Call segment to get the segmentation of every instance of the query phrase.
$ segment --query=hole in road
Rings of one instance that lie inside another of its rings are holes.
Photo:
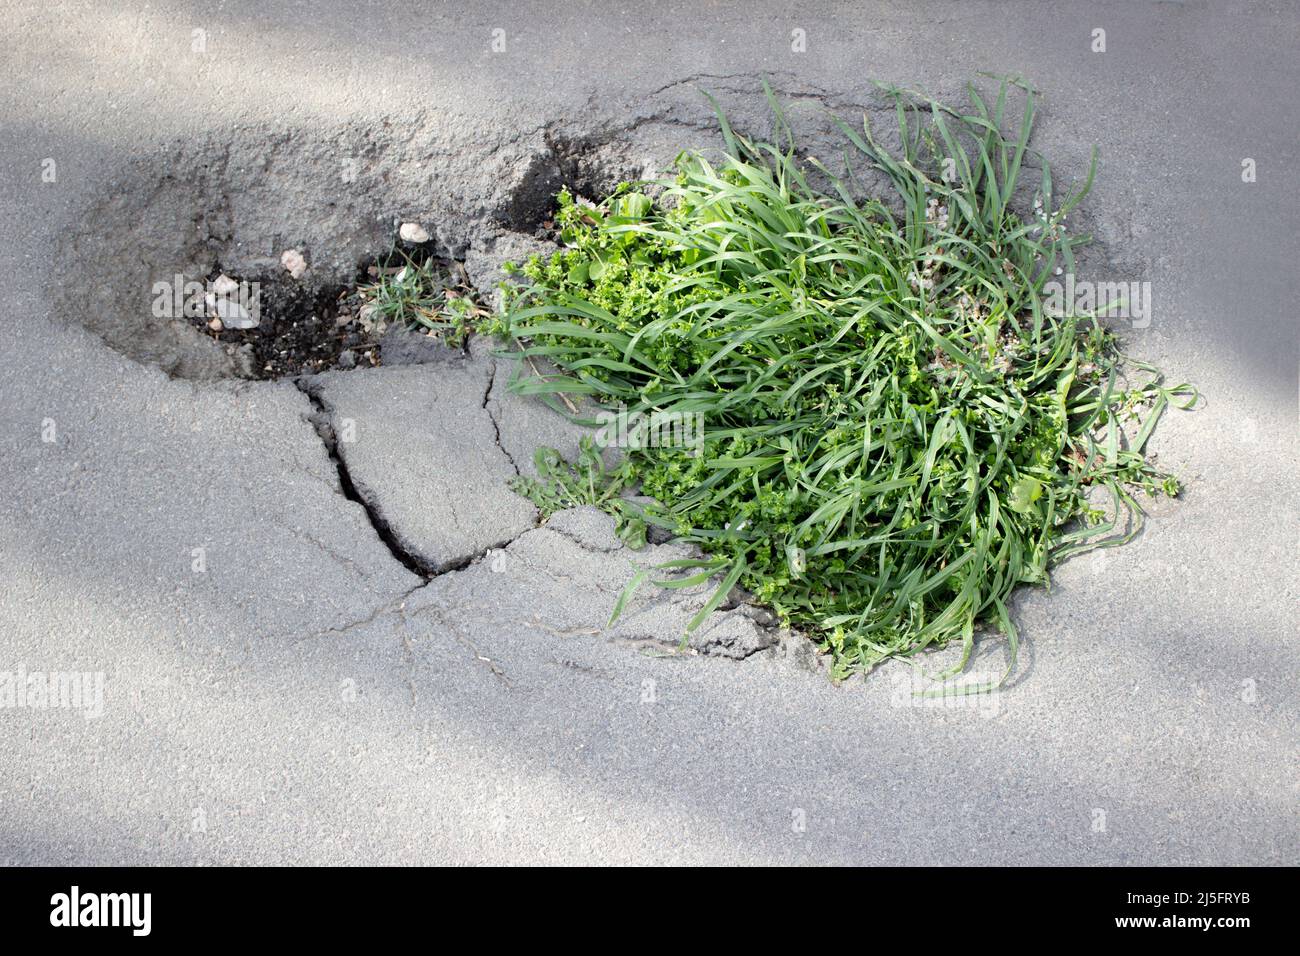
[[[517,146],[510,131],[480,131],[448,151],[432,128],[384,124],[313,130],[232,129],[134,157],[111,170],[79,215],[57,238],[55,254],[65,266],[48,287],[55,314],[92,331],[117,351],[182,379],[275,378],[346,368],[442,360],[461,345],[455,329],[419,314],[368,313],[359,290],[374,284],[391,285],[403,267],[424,269],[433,297],[478,299],[472,281],[480,278],[485,297],[495,283],[500,259],[518,259],[533,243],[555,239],[550,223],[556,190],[565,185],[583,195],[600,196],[619,180],[636,176],[617,140],[568,139],[541,132]],[[422,237],[399,239],[402,225],[418,225]]]

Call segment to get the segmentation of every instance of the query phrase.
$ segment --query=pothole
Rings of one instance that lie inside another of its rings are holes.
[[[54,253],[65,266],[52,280],[49,293],[56,315],[90,329],[118,352],[182,379],[277,378],[344,368],[421,362],[446,352],[446,345],[401,323],[365,323],[356,289],[377,278],[370,270],[398,266],[390,257],[402,223],[417,224],[427,236],[396,248],[417,263],[435,262],[439,284],[459,295],[471,295],[475,286],[490,299],[503,260],[522,258],[550,239],[544,223],[562,184],[597,196],[619,180],[642,172],[617,131],[557,133],[544,123],[529,131],[489,127],[472,119],[440,113],[437,117],[320,129],[232,128],[134,157],[110,173],[76,221],[57,234]],[[257,326],[244,328],[238,307],[218,314],[203,302],[222,275],[236,283],[235,295],[257,295]]]

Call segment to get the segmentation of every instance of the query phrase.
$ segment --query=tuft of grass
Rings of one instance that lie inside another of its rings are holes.
[[[475,303],[467,287],[457,288],[434,259],[416,260],[399,250],[378,272],[374,282],[360,286],[357,290],[370,321],[382,326],[396,324],[406,328],[421,328],[442,335],[449,344],[458,345],[464,342],[472,330],[474,323],[485,314]]]
[[[1195,404],[1194,388],[1165,385],[1158,370],[1122,355],[1116,337],[1092,314],[1050,315],[1043,307],[1043,285],[1087,238],[1069,234],[1065,219],[1091,186],[1095,160],[1082,187],[1058,197],[1047,162],[1029,147],[1037,96],[1024,82],[1006,78],[990,101],[972,87],[963,111],[891,87],[901,149],[882,148],[865,118],[860,129],[838,120],[848,151],[887,174],[893,195],[861,199],[849,179],[799,155],[779,104],[767,90],[784,143],[753,142],[736,133],[718,111],[728,154],[718,163],[684,152],[668,180],[626,184],[595,206],[561,191],[557,219],[565,248],[522,266],[528,284],[511,292],[493,328],[557,373],[515,381],[523,393],[581,395],[608,409],[704,416],[704,439],[698,446],[628,448],[618,488],[636,483],[657,501],[639,516],[702,548],[705,559],[672,563],[676,572],[722,583],[692,628],[738,584],[820,642],[838,679],[892,657],[961,641],[965,668],[978,624],[989,622],[1009,636],[1013,668],[1017,639],[1006,605],[1017,584],[1045,584],[1051,564],[1083,550],[1127,543],[1141,527],[1138,493],[1177,495],[1177,481],[1157,470],[1143,449],[1166,406]],[[1003,134],[1009,103],[1024,99],[1016,132]],[[547,459],[552,481],[565,470]]]

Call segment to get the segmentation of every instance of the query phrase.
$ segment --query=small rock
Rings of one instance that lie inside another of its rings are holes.
[[[296,249],[288,249],[282,253],[280,262],[294,280],[300,279],[307,270],[308,266],[301,252]]]
[[[211,290],[214,295],[218,297],[227,297],[236,294],[239,290],[239,283],[234,279],[222,273],[212,283]]]
[[[338,364],[340,368],[348,369],[356,366],[356,358],[355,353],[351,350],[345,350],[338,355]]]
[[[430,241],[430,235],[420,224],[408,222],[402,224],[399,231],[399,236],[403,241],[415,244],[420,244]]]
[[[220,297],[210,294],[205,297],[210,311],[217,316],[226,328],[239,329],[250,329],[259,326],[259,319],[250,314],[240,302],[224,297]]]

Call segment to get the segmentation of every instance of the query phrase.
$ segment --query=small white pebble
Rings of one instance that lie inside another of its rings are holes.
[[[408,222],[401,225],[399,231],[399,235],[402,240],[406,242],[417,244],[428,242],[430,238],[429,234],[419,223]]]

